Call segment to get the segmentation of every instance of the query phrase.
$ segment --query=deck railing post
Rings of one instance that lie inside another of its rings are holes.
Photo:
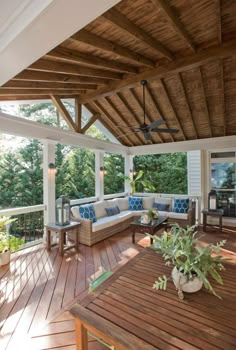
[[[95,195],[99,200],[103,200],[104,196],[104,171],[101,171],[101,167],[104,167],[104,151],[102,150],[95,150]]]

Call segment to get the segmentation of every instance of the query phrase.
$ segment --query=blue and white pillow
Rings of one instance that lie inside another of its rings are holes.
[[[107,215],[108,216],[112,216],[120,213],[120,210],[118,206],[113,206],[115,207],[105,208]]]
[[[189,198],[175,198],[174,201],[174,205],[173,212],[178,213],[187,213],[189,208]]]
[[[133,210],[136,211],[140,210],[144,210],[143,206],[142,197],[129,197],[129,210]]]
[[[97,221],[95,213],[93,206],[93,205],[89,204],[91,205],[84,205],[79,207],[79,211],[81,218],[88,219],[92,221],[93,223]]]

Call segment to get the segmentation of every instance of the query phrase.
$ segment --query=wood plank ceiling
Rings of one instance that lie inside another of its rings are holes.
[[[232,135],[236,134],[236,0],[135,0],[124,0],[48,53],[5,84],[0,89],[0,100],[22,100],[51,98],[73,131],[84,133],[88,127],[81,128],[81,104],[85,105],[93,114],[90,125],[98,119],[125,145],[130,146],[147,144],[142,133],[132,133],[128,127],[141,125],[143,118],[143,108],[141,80],[146,78],[148,82],[146,97],[146,114],[148,123],[161,119],[165,120],[164,128],[176,128],[180,131],[176,134],[152,133],[151,143],[163,143]],[[76,99],[77,119],[73,120],[63,106],[60,98],[72,98]]]

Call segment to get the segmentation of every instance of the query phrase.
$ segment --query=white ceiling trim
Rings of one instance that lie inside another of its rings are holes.
[[[93,138],[89,136],[76,133],[72,131],[63,130],[58,128],[32,121],[27,120],[22,118],[13,116],[0,112],[0,132],[8,134],[13,135],[24,137],[50,141],[57,142],[62,144],[71,145],[79,147],[84,148],[95,150],[96,149],[111,153],[115,153],[124,155],[128,154],[128,147],[121,145],[100,140]]]
[[[28,4],[26,0],[22,0],[22,7],[25,3],[25,9],[19,10],[19,17],[15,21],[11,21],[6,25],[2,22],[3,29],[1,30],[4,35],[4,29],[5,27],[5,35],[1,36],[2,46],[6,48],[0,53],[0,65],[1,69],[0,76],[0,86],[2,85],[24,69],[79,30],[120,1],[118,0],[43,0],[41,6],[34,7]],[[14,29],[20,33],[14,37]],[[36,0],[32,3],[40,3],[42,0]],[[25,16],[27,15],[31,20],[26,21]],[[13,1],[9,0],[9,6]],[[16,16],[16,11],[12,17]]]

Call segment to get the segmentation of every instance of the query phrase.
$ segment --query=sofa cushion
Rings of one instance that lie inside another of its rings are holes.
[[[108,216],[112,216],[120,213],[120,210],[118,206],[114,206],[116,207],[105,208],[107,215]]]
[[[143,205],[143,208],[146,210],[152,209],[154,201],[154,197],[143,197],[142,201]]]
[[[95,212],[95,215],[97,219],[103,217],[107,215],[106,213],[105,206],[105,202],[103,201],[100,201],[93,203],[93,207]]]
[[[73,206],[72,208],[71,206],[71,211],[74,217],[78,218],[82,217],[80,215],[79,209],[79,206]]]
[[[104,203],[105,208],[108,208],[118,206],[118,204],[117,199],[114,199],[110,200],[105,200]]]
[[[164,197],[156,197],[155,199],[155,203],[169,204],[170,205],[169,210],[170,211],[172,211],[172,198]]]
[[[168,212],[170,207],[170,204],[162,203],[154,202],[153,204],[153,208],[157,209],[159,211],[164,211]]]
[[[143,210],[142,197],[129,197],[129,210],[135,210],[133,211],[139,210]]]
[[[162,216],[168,216],[168,217],[171,221],[172,219],[187,220],[188,218],[188,214],[186,213],[180,213],[159,211],[159,215]]]
[[[174,201],[173,212],[178,213],[187,213],[189,208],[189,198],[174,198]]]
[[[93,206],[94,205],[88,204],[90,205],[86,204],[88,205],[81,205],[79,208],[79,210],[81,218],[88,219],[92,221],[93,223],[97,221],[95,214],[95,212]]]
[[[120,210],[121,211],[130,209],[129,208],[129,202],[128,198],[117,198],[118,206]]]
[[[96,232],[103,229],[110,227],[116,224],[118,224],[124,221],[133,216],[132,212],[128,211],[123,211],[113,216],[109,216],[98,219],[97,222],[96,222],[92,224],[92,232]]]

